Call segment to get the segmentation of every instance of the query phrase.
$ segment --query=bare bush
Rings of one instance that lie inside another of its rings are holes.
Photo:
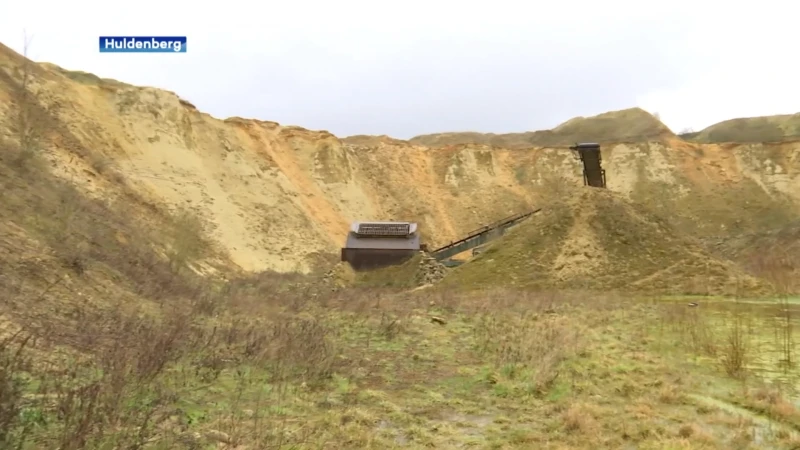
[[[728,324],[726,338],[724,343],[720,348],[720,354],[721,362],[726,373],[730,376],[736,378],[742,378],[746,376],[747,372],[746,370],[749,357],[749,339],[745,321],[741,313],[737,312],[732,321]]]
[[[660,324],[662,328],[667,327],[671,331],[676,333],[682,338],[681,343],[688,343],[691,350],[699,355],[713,357],[717,357],[719,344],[716,335],[712,317],[696,308],[692,308],[683,303],[668,303],[660,306],[661,317]]]
[[[241,367],[261,367],[269,376],[263,380],[278,386],[301,380],[313,385],[327,380],[333,373],[337,351],[330,338],[330,330],[319,321],[303,315],[282,315],[270,321],[228,316],[213,325],[196,320],[191,308],[169,308],[154,316],[138,309],[116,308],[112,311],[82,311],[83,320],[71,329],[60,329],[46,334],[51,343],[67,344],[78,353],[72,363],[53,366],[32,376],[29,359],[22,351],[26,343],[17,336],[0,343],[1,384],[0,420],[3,448],[15,448],[35,441],[38,448],[66,449],[99,448],[110,445],[115,448],[138,448],[155,441],[179,440],[179,436],[164,427],[174,415],[174,404],[198,383],[207,384],[215,382],[223,372],[231,372],[237,377],[244,376]],[[260,440],[267,442],[279,434],[280,423],[270,424],[261,416]],[[247,383],[259,382],[253,377]]]
[[[31,368],[31,361],[24,351],[30,339],[30,335],[24,336],[21,331],[15,334],[0,340],[0,448],[14,448],[14,444],[26,440],[34,424],[25,413],[25,398],[28,374]]]
[[[204,238],[204,227],[199,217],[191,211],[184,209],[180,209],[173,214],[174,233],[170,248],[167,254],[173,271],[179,271],[184,269],[192,261],[196,260],[202,256],[209,246],[208,240]]]

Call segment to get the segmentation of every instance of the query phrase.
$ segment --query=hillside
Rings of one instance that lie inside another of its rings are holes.
[[[800,221],[796,221],[784,226],[769,230],[740,234],[731,238],[710,243],[709,247],[713,249],[723,257],[736,262],[742,267],[756,275],[770,280],[780,288],[795,292],[800,291]]]
[[[712,256],[696,242],[676,232],[667,222],[638,205],[613,192],[581,187],[566,201],[552,204],[544,213],[533,217],[490,245],[476,258],[454,270],[441,284],[448,288],[472,288],[502,283],[509,287],[545,289],[583,289],[595,291],[615,290],[680,294],[700,294],[767,293],[766,285],[746,274],[732,263]]]
[[[336,260],[349,223],[355,219],[419,221],[425,240],[432,245],[442,244],[495,219],[544,203],[550,195],[541,185],[554,177],[581,185],[580,163],[563,147],[522,150],[467,144],[434,149],[387,138],[354,137],[346,142],[327,132],[244,118],[217,119],[201,112],[174,93],[112,81],[46,64],[32,65],[33,107],[24,109],[55,174],[89,195],[110,199],[131,196],[139,203],[167,210],[186,209],[197,215],[219,250],[244,270],[308,271]],[[800,195],[800,144],[699,145],[674,138],[662,138],[657,142],[607,143],[602,152],[610,189],[672,217],[682,229],[705,235],[766,229],[794,220]],[[15,109],[24,59],[3,46],[0,56],[0,130],[10,139],[19,121],[20,109]],[[583,126],[605,130],[621,112],[568,122],[551,132],[563,135],[582,134]],[[661,130],[652,117],[630,109],[627,114],[646,119],[643,130]]]
[[[738,118],[724,121],[710,126],[698,132],[691,133],[681,136],[690,141],[701,143],[722,143],[726,142],[747,143],[779,142],[784,141],[800,140],[800,113],[790,115],[781,115],[745,118]]]
[[[550,130],[516,133],[501,134],[465,132],[443,133],[417,136],[408,141],[414,144],[435,147],[464,144],[480,144],[515,149],[555,146],[567,146],[579,142],[594,142],[607,143],[657,141],[674,137],[673,133],[655,117],[640,108],[633,108],[625,110],[613,111],[590,117],[576,117]]]

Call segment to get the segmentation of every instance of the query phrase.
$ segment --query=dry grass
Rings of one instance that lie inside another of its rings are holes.
[[[490,448],[618,448],[627,444],[654,449],[659,442],[683,442],[686,448],[723,448],[750,433],[736,422],[723,426],[708,414],[700,416],[686,394],[702,388],[709,374],[686,363],[684,353],[672,355],[660,348],[699,320],[674,311],[678,306],[649,305],[619,297],[498,291],[470,293],[349,290],[309,295],[302,278],[265,274],[255,279],[232,281],[205,300],[215,306],[180,296],[156,308],[118,305],[112,310],[79,309],[82,319],[71,326],[52,319],[45,328],[22,323],[23,331],[5,339],[1,347],[3,398],[0,414],[5,448],[200,448],[211,444],[229,448],[388,448],[395,446],[452,448],[469,444]],[[786,423],[795,417],[787,402],[756,390],[741,401],[762,402],[769,416]],[[687,381],[687,369],[701,379]],[[431,315],[444,319],[444,324],[431,321]],[[662,338],[652,331],[663,325]]]
[[[800,424],[800,411],[783,392],[773,387],[760,387],[749,393],[748,398],[757,408],[761,410],[768,416],[781,421]]]
[[[0,177],[5,199],[0,208],[7,224],[13,224],[51,249],[52,255],[75,276],[81,276],[93,265],[97,268],[101,266],[127,281],[135,292],[148,297],[165,296],[196,291],[195,283],[186,277],[175,277],[175,272],[186,269],[188,263],[213,253],[209,242],[203,237],[202,226],[196,218],[184,212],[173,214],[167,212],[155,213],[160,223],[146,223],[137,217],[137,209],[142,208],[132,197],[118,200],[114,203],[88,198],[69,183],[52,176],[36,157],[28,161],[26,171],[16,170],[17,156],[23,150],[6,141],[0,154]],[[167,248],[167,260],[158,255],[158,248]],[[15,258],[17,265],[24,265],[24,261]]]
[[[774,285],[779,296],[785,296],[800,292],[800,249],[800,221],[793,221],[783,226],[758,233],[744,233],[719,245],[721,254],[738,262],[753,274],[768,280]]]
[[[230,448],[373,448],[475,445],[488,448],[618,448],[627,444],[643,448],[660,448],[658,443],[669,442],[689,448],[729,448],[739,441],[752,445],[752,427],[705,412],[701,416],[687,393],[700,392],[707,381],[724,384],[725,336],[692,332],[692,327],[715,327],[684,304],[647,304],[619,297],[500,291],[473,293],[347,290],[330,293],[302,291],[305,281],[297,276],[266,274],[256,278],[231,281],[207,300],[215,306],[181,297],[155,309],[118,306],[114,312],[81,310],[82,320],[69,327],[55,320],[47,330],[30,326],[2,343],[3,407],[0,416],[7,448],[194,448],[212,444]],[[783,424],[797,419],[786,397],[768,390],[753,390],[738,402]],[[716,374],[705,373],[701,365],[687,364],[684,351],[673,354],[662,348],[680,336],[714,336],[715,344],[685,341],[684,348],[721,361]],[[782,444],[793,439],[788,434],[769,442]],[[444,324],[431,321],[431,315],[444,319]]]

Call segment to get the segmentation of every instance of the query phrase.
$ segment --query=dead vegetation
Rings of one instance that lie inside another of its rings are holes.
[[[5,340],[3,348],[5,382],[4,395],[8,395],[0,419],[6,425],[5,448],[56,448],[63,449],[155,446],[159,448],[192,448],[193,435],[185,435],[185,429],[196,418],[178,407],[197,393],[223,382],[235,383],[238,389],[251,388],[254,383],[268,383],[272,386],[284,386],[289,379],[312,383],[330,377],[334,356],[324,328],[313,320],[296,318],[271,322],[247,321],[242,318],[224,320],[215,327],[202,319],[203,315],[188,306],[174,307],[154,317],[135,311],[117,314],[106,312],[93,318],[88,311],[77,328],[66,330],[60,327],[50,332],[36,332],[37,349],[67,345],[71,363],[58,363],[39,358],[35,362],[25,351],[25,345],[32,340],[30,332],[20,332]],[[249,418],[259,435],[247,437],[262,446],[281,438],[275,435],[278,425],[268,426],[270,418]],[[218,411],[219,428],[231,441],[231,427],[246,426],[242,411]]]
[[[0,206],[5,220],[2,225],[10,234],[13,229],[39,242],[39,249],[32,249],[28,258],[19,253],[6,255],[2,259],[10,277],[16,272],[21,278],[41,277],[53,280],[44,273],[26,273],[40,269],[32,262],[41,261],[55,261],[73,276],[90,276],[87,271],[126,282],[134,293],[150,297],[166,296],[195,291],[190,281],[175,277],[174,273],[187,267],[188,263],[212,254],[211,244],[204,238],[197,218],[184,214],[174,216],[164,211],[153,229],[136,217],[136,205],[125,204],[127,199],[110,202],[89,198],[68,182],[54,177],[38,158],[29,160],[28,170],[22,173],[15,169],[19,153],[25,151],[6,143],[0,156],[0,177],[5,201]],[[168,258],[159,257],[158,248],[168,248]]]
[[[797,391],[795,385],[798,376],[797,367],[792,363],[794,359],[793,328],[797,324],[792,312],[798,306],[785,300],[766,303],[711,301],[695,308],[688,308],[682,303],[667,303],[660,308],[662,337],[665,325],[670,331],[666,334],[677,337],[678,346],[689,351],[740,385],[729,389],[711,389],[704,393],[692,394],[697,398],[709,400],[732,412],[725,404],[743,408],[737,413],[764,423],[766,418],[776,423],[770,426],[778,428],[778,435],[792,446],[798,439],[796,430],[800,429],[800,411],[796,405]]]
[[[551,448],[554,441],[579,449],[598,439],[608,446],[620,446],[627,440],[644,444],[680,434],[685,424],[677,421],[650,433],[616,428],[620,423],[608,420],[608,412],[632,400],[659,402],[691,411],[677,386],[665,383],[652,394],[636,386],[638,377],[663,384],[666,376],[652,360],[637,360],[638,346],[614,348],[630,340],[627,321],[620,322],[634,304],[619,298],[565,297],[559,294],[527,295],[505,292],[458,296],[365,292],[334,293],[316,301],[286,293],[271,295],[271,285],[230,287],[211,316],[194,302],[176,299],[171,305],[148,311],[133,307],[95,314],[83,312],[85,319],[68,330],[54,323],[50,333],[26,328],[2,341],[4,401],[0,415],[6,448],[197,448],[211,443],[227,448],[385,448],[402,441],[414,448],[433,445],[448,447],[472,439],[491,447]],[[662,420],[655,409],[637,419],[636,430],[652,428]],[[459,417],[460,431],[448,420],[431,429],[443,417]],[[605,327],[625,323],[626,329],[608,335]],[[431,314],[448,319],[445,325],[426,320]],[[702,438],[725,442],[724,433]],[[469,418],[479,410],[488,419]],[[595,394],[600,392],[606,400],[598,403]]]

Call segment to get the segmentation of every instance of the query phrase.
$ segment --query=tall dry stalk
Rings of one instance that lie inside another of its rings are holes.
[[[745,377],[747,373],[747,366],[749,359],[750,345],[746,321],[744,316],[738,308],[734,313],[732,322],[727,324],[727,334],[724,344],[720,347],[721,358],[721,362],[726,373],[733,378],[741,379]]]
[[[794,349],[793,328],[793,317],[788,296],[783,295],[780,299],[779,307],[780,311],[780,321],[778,341],[782,357],[780,361],[786,371],[793,366],[793,353]]]
[[[32,35],[30,38],[24,33],[23,52],[23,62],[19,70],[19,84],[13,93],[16,110],[15,124],[16,128],[16,134],[20,151],[17,158],[18,166],[23,167],[40,150],[42,130],[36,120],[36,111],[39,106],[37,95],[32,89],[34,74],[34,67],[32,61],[28,58],[30,45],[32,41]]]
[[[773,287],[778,300],[777,311],[778,322],[776,328],[776,343],[781,356],[779,363],[786,371],[792,367],[794,360],[793,356],[794,348],[793,328],[794,322],[791,303],[789,299],[797,284],[797,269],[794,257],[789,249],[772,246],[766,251],[759,252],[753,259],[750,264],[761,277],[769,281]]]

